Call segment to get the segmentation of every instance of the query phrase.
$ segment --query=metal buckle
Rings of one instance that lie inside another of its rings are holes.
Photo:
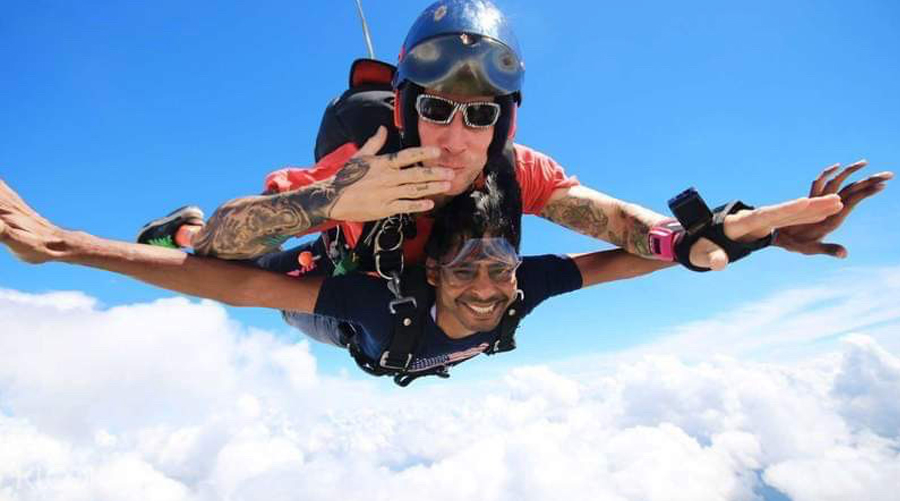
[[[402,227],[402,221],[397,216],[384,219],[375,237],[374,247],[375,252],[386,251],[392,251],[401,247],[403,242]],[[382,246],[380,241],[381,237],[387,228],[394,229],[398,232],[399,237],[396,244],[388,248]]]
[[[385,351],[382,355],[379,361],[379,366],[387,369],[402,370],[406,370],[410,363],[412,359],[412,353],[408,354],[405,364],[402,366],[392,366],[387,364],[387,359],[389,355],[390,351]]]
[[[376,252],[375,257],[375,265],[376,271],[383,279],[391,280],[393,275],[387,275],[381,270],[381,266],[380,259],[382,255]],[[403,270],[405,266],[405,259],[401,251],[400,256],[400,269]]]
[[[400,281],[399,275],[395,272],[390,275],[383,278],[388,279],[387,287],[394,296],[396,298],[389,302],[389,309],[392,314],[396,314],[396,310],[395,306],[405,303],[412,303],[413,308],[417,308],[417,300],[412,296],[404,296],[401,294]]]
[[[397,312],[395,307],[401,304],[408,303],[412,303],[413,308],[417,308],[417,303],[414,297],[409,296],[391,300],[389,303],[389,309],[392,315],[397,313]]]

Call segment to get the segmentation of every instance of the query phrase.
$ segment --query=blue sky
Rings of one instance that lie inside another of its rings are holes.
[[[890,183],[886,191],[863,203],[831,240],[847,245],[850,258],[804,257],[769,248],[723,273],[696,274],[677,268],[552,299],[523,322],[516,353],[463,364],[450,381],[418,382],[403,393],[358,373],[346,353],[305,343],[272,312],[186,300],[113,274],[59,264],[31,267],[0,251],[0,443],[0,483],[14,499],[133,499],[144,486],[159,499],[240,499],[261,492],[267,500],[302,488],[308,499],[333,499],[335,485],[346,491],[342,499],[363,499],[358,487],[376,482],[401,500],[418,481],[451,498],[548,499],[566,484],[570,500],[595,492],[622,499],[667,499],[676,491],[691,499],[892,499],[898,471],[900,364],[900,237],[895,229],[900,200]],[[538,2],[498,1],[516,27],[527,68],[517,141],[552,155],[585,185],[664,213],[667,198],[693,184],[711,204],[739,198],[756,206],[802,196],[822,167],[868,158],[867,174],[900,168],[900,6],[891,1],[851,2]],[[346,85],[350,62],[366,53],[354,2],[152,2],[10,2],[0,20],[0,176],[41,213],[64,227],[129,241],[146,221],[190,202],[210,212],[228,198],[260,192],[264,175],[282,165],[309,165],[321,111]],[[377,56],[391,62],[424,1],[364,2]],[[530,216],[524,230],[524,253],[588,252],[603,245]]]

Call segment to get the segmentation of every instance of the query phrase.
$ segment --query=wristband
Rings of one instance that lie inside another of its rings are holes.
[[[675,250],[676,244],[684,233],[683,227],[677,220],[669,218],[658,223],[652,227],[648,233],[648,247],[651,255],[657,259],[670,262],[676,260]]]

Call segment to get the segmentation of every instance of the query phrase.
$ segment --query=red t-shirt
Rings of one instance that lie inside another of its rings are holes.
[[[555,190],[579,185],[576,177],[566,175],[564,169],[549,156],[522,145],[514,144],[516,176],[521,188],[523,214],[539,214]],[[272,172],[265,178],[265,191],[271,193],[293,190],[333,176],[358,149],[353,143],[348,143],[322,158],[314,167],[304,168],[289,167]],[[411,263],[420,261],[424,253],[424,248],[433,224],[433,218],[426,216],[416,216],[417,233],[415,238],[404,241],[403,247],[405,260]],[[339,225],[349,246],[355,246],[363,231],[364,223],[337,221],[332,221],[312,228],[303,234],[315,233]]]

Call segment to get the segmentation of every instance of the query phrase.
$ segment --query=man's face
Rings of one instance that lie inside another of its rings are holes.
[[[517,288],[516,269],[519,261],[501,260],[483,255],[450,265],[441,265],[457,255],[461,246],[458,246],[439,262],[428,259],[428,282],[435,287],[437,317],[439,325],[445,333],[452,337],[461,337],[477,332],[489,331],[498,326],[508,306],[514,301]]]
[[[445,195],[455,196],[465,191],[481,173],[487,161],[487,151],[493,137],[494,126],[482,128],[472,128],[465,125],[461,110],[457,110],[451,122],[445,125],[427,122],[420,117],[418,121],[418,130],[422,146],[435,146],[441,150],[440,158],[426,162],[425,166],[439,166],[453,169],[456,175],[451,182],[451,188]],[[458,102],[493,102],[493,96],[466,96],[434,92],[426,90],[427,94],[443,97]]]

